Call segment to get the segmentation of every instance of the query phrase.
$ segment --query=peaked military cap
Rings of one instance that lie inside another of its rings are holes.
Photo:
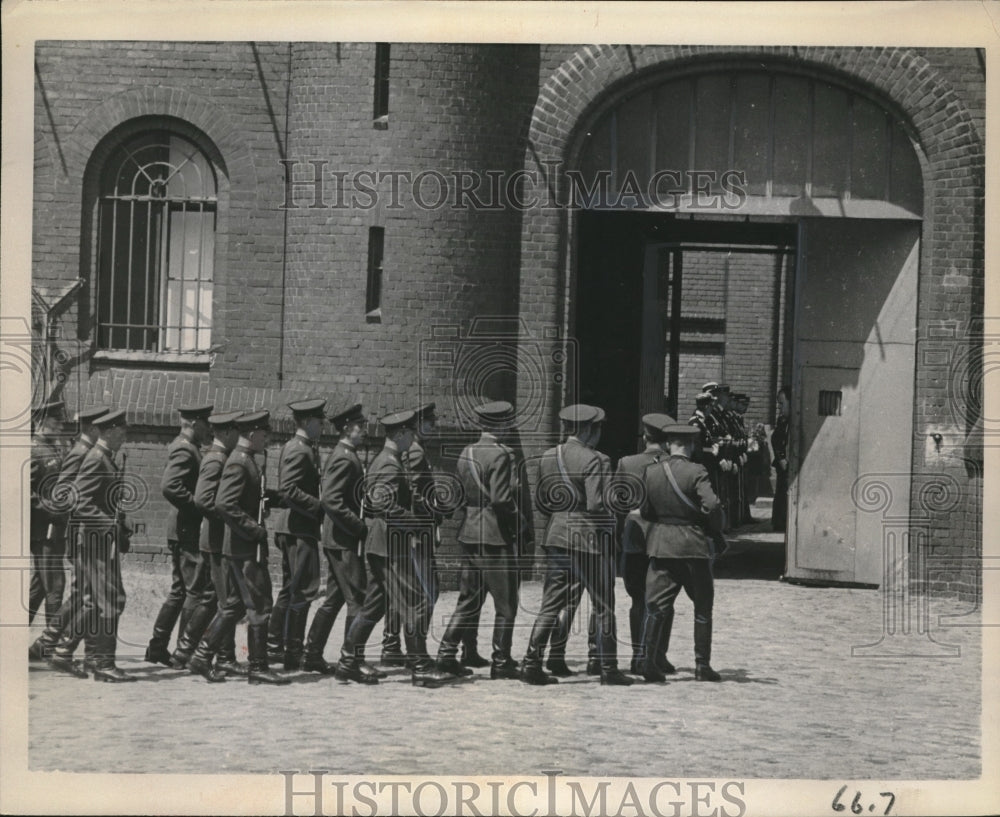
[[[115,411],[110,411],[102,416],[94,420],[93,424],[103,431],[109,429],[127,424],[126,412],[123,408]]]
[[[214,407],[213,403],[197,403],[180,406],[178,409],[180,416],[184,419],[190,420],[201,419],[206,419],[212,414]]]
[[[436,402],[430,402],[422,405],[415,409],[414,412],[417,418],[422,418],[430,416],[434,416],[436,406]]]
[[[706,382],[702,387],[702,392],[711,392],[715,390],[719,387],[718,383],[714,381]]]
[[[63,400],[54,400],[36,407],[32,411],[32,415],[34,419],[39,421],[47,417],[57,414],[64,406]]]
[[[559,413],[559,419],[567,423],[580,424],[592,423],[602,421],[605,417],[603,410],[596,407],[585,404],[573,404],[562,409]]]
[[[242,412],[236,411],[213,414],[207,418],[210,425],[217,430],[223,430],[229,427],[235,427],[235,421],[241,416]]]
[[[740,401],[749,401],[749,396],[744,393],[732,393],[731,396],[733,400]]]
[[[266,410],[255,411],[247,412],[237,417],[234,422],[241,433],[249,433],[256,430],[270,430],[270,412]]]
[[[358,421],[364,421],[365,417],[363,411],[363,407],[361,403],[350,403],[336,409],[336,413],[329,416],[330,421],[338,430],[342,430],[349,422]]]
[[[385,415],[379,420],[386,431],[391,431],[397,428],[412,424],[416,418],[416,413],[412,410],[405,410]]]
[[[660,413],[651,413],[642,416],[642,423],[645,429],[656,434],[662,434],[664,429],[669,426],[677,424],[676,419],[668,415]]]
[[[296,419],[301,419],[315,416],[320,417],[324,417],[324,410],[327,400],[320,398],[311,398],[289,403],[288,405]]]
[[[486,424],[493,424],[500,423],[512,420],[515,414],[514,408],[512,404],[506,401],[492,401],[474,407],[473,410],[480,420]]]
[[[700,404],[710,402],[714,399],[714,395],[708,391],[704,391],[695,396],[696,403]]]
[[[98,418],[108,413],[110,409],[104,405],[97,407],[91,407],[81,410],[77,415],[76,420],[82,424],[92,424]]]
[[[662,428],[661,433],[666,437],[694,437],[700,435],[700,430],[697,426],[675,422]]]
[[[713,391],[719,392],[730,393],[731,390],[729,384],[718,384]]]

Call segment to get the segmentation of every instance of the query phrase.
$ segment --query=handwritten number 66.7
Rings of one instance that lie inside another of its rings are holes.
[[[858,790],[850,804],[851,813],[859,815],[868,812],[874,812],[876,807],[875,804],[869,804],[866,808],[861,801],[862,793]],[[832,810],[839,812],[846,810],[849,807],[840,801],[847,790],[848,786],[844,784],[837,793],[832,803]],[[882,815],[888,815],[895,802],[895,794],[891,792],[880,792],[880,796],[889,799]]]

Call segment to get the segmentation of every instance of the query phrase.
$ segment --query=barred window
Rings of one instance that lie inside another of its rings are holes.
[[[199,352],[210,347],[217,202],[217,182],[211,162],[195,143],[177,134],[161,130],[144,132],[129,139],[112,151],[101,172],[97,220],[96,340],[98,349],[161,352]]]

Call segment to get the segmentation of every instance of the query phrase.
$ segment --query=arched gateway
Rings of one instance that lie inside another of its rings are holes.
[[[571,207],[529,210],[525,215],[522,247],[521,318],[534,337],[559,333],[573,348],[549,380],[549,415],[568,399],[598,403],[610,412],[604,446],[613,457],[636,450],[640,414],[662,409],[686,420],[701,381],[726,379],[752,395],[756,421],[772,419],[774,393],[783,382],[793,386],[787,576],[807,581],[882,584],[884,572],[885,519],[910,517],[918,481],[947,469],[924,455],[928,429],[940,427],[940,400],[918,352],[935,320],[946,318],[963,338],[975,313],[975,300],[947,285],[956,265],[973,274],[978,262],[972,235],[950,226],[947,213],[976,206],[982,151],[964,108],[921,58],[891,49],[861,49],[850,58],[824,49],[706,49],[616,46],[587,48],[568,55],[542,88],[533,118],[525,169],[540,176],[555,199]],[[856,501],[858,481],[880,476],[892,487],[882,515],[869,513]],[[519,392],[537,389],[534,373],[522,372]],[[953,427],[956,440],[968,429]]]

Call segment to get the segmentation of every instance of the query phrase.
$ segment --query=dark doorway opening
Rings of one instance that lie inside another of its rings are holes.
[[[747,425],[773,422],[775,392],[791,374],[790,322],[796,239],[795,222],[680,216],[673,214],[585,211],[579,214],[575,333],[580,353],[579,400],[603,407],[608,415],[600,448],[614,460],[641,448],[641,415],[653,411],[665,411],[684,423],[694,410],[694,395],[705,380],[727,381],[752,396]]]

